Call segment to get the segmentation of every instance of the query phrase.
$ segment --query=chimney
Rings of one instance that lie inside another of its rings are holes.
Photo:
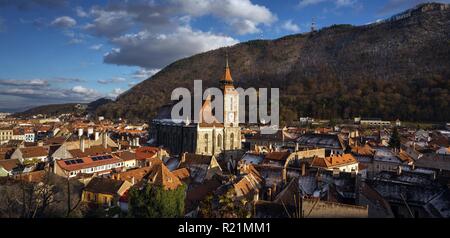
[[[139,137],[137,137],[133,139],[134,141],[134,145],[135,147],[139,147],[140,146],[139,143]]]
[[[272,195],[275,196],[276,194],[277,189],[277,185],[275,184],[273,184],[272,187]]]
[[[182,155],[181,160],[182,163],[185,162],[186,158],[187,151],[186,153],[185,151]]]
[[[299,151],[299,145],[300,144],[296,143],[295,148],[295,152]]]
[[[162,150],[158,150],[157,155],[160,160],[164,159],[163,158],[162,154]]]
[[[267,200],[272,201],[272,189],[270,188],[268,188],[267,193]]]
[[[402,167],[400,166],[398,166],[397,171],[397,175],[401,175],[402,173]]]
[[[121,151],[122,148],[120,147],[122,147],[119,139],[117,142],[118,146],[118,150]]]
[[[107,149],[107,135],[105,131],[103,134],[102,132],[102,144],[103,148]]]
[[[32,174],[29,174],[28,177],[28,181],[31,182],[32,182]]]
[[[116,180],[120,180],[120,176],[121,177],[119,173],[117,174],[116,175]]]
[[[285,166],[282,171],[282,176],[283,184],[286,184],[287,182],[287,170]]]
[[[99,138],[99,133],[97,130],[94,134],[94,141],[97,141]]]
[[[39,140],[41,141],[38,141],[37,145],[40,147],[44,146],[43,145],[43,141]]]
[[[88,129],[87,134],[89,137],[92,133],[93,134],[94,129],[91,127],[89,128]]]
[[[79,128],[78,131],[78,137],[81,137],[83,134],[83,128]]]
[[[80,146],[79,146],[81,151],[84,153],[85,151],[85,141],[84,137],[80,137]]]
[[[133,186],[135,183],[135,178],[134,176],[131,178],[131,182]]]
[[[305,176],[306,174],[306,164],[304,163],[302,163],[301,168],[301,176]]]

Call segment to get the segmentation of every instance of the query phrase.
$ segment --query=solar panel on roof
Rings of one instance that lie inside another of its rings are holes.
[[[93,162],[94,161],[97,161],[99,159],[96,157],[92,157]]]
[[[85,162],[81,159],[77,159],[76,162],[78,163],[82,163]]]
[[[66,165],[70,165],[70,161],[64,161]]]

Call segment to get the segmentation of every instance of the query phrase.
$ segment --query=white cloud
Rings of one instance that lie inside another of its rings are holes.
[[[194,16],[198,16],[211,15],[228,24],[239,34],[251,34],[260,32],[258,25],[262,24],[269,25],[276,21],[277,17],[267,8],[264,6],[254,4],[249,0],[205,0],[201,1],[195,0],[173,0],[180,6],[179,9],[185,13]]]
[[[134,72],[132,76],[134,79],[143,80],[147,79],[152,76],[159,72],[161,70],[159,69],[150,69],[140,68],[138,71]]]
[[[122,10],[116,11],[109,11],[101,9],[97,7],[90,10],[90,16],[93,16],[94,18],[93,22],[86,24],[83,28],[89,31],[93,34],[99,36],[114,37],[126,32],[128,30],[133,26],[133,22],[129,15],[126,11]]]
[[[49,84],[50,83],[46,80],[38,79],[25,80],[7,79],[0,79],[0,85],[11,86],[48,86]]]
[[[126,82],[126,79],[122,77],[115,77],[110,79],[104,80],[98,80],[97,82],[101,84],[105,84],[120,83]]]
[[[97,45],[93,45],[89,47],[89,49],[94,50],[100,50],[103,46],[103,44],[95,44]]]
[[[300,31],[300,27],[296,24],[291,21],[293,20],[288,20],[283,23],[282,28],[287,31],[295,32],[299,32]]]
[[[115,99],[121,94],[125,91],[124,90],[120,88],[116,88],[112,90],[108,95],[109,98]]]
[[[75,9],[77,16],[81,18],[88,17],[88,13],[85,11],[84,10],[82,7],[76,7]]]
[[[54,19],[51,23],[51,25],[54,26],[64,28],[69,28],[73,27],[77,24],[76,20],[68,16],[64,16]]]
[[[140,32],[136,34],[129,34],[112,39],[112,43],[118,46],[118,49],[113,49],[104,56],[104,61],[107,63],[122,65],[137,66],[150,69],[161,68],[173,61],[199,53],[225,46],[229,46],[238,43],[237,40],[227,36],[219,35],[209,32],[196,31],[188,27],[179,27],[169,34],[155,34],[146,30]]]
[[[87,88],[83,86],[76,86],[72,88],[60,88],[55,85],[66,86],[70,83],[84,82],[84,80],[76,78],[55,77],[50,79],[32,79],[28,80],[8,79],[0,79],[0,96],[5,97],[9,104],[16,106],[16,102],[19,101],[24,105],[35,105],[50,104],[72,102],[89,102],[104,96],[104,94],[100,93],[93,89]],[[1,103],[5,105],[5,102]]]

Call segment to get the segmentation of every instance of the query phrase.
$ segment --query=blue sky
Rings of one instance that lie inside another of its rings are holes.
[[[335,24],[345,24],[362,25],[387,17],[426,1],[414,0],[281,0],[276,1],[262,0],[127,0],[104,1],[100,0],[0,0],[0,111],[21,109],[44,104],[72,102],[88,102],[101,97],[115,97],[153,74],[175,60],[205,51],[254,39],[274,39],[285,35],[305,32],[309,31],[311,20],[315,19],[319,28]],[[438,1],[449,3],[450,0]]]

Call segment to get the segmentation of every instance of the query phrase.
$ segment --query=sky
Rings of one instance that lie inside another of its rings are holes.
[[[173,61],[199,53],[255,39],[275,39],[286,35],[309,32],[313,18],[318,28],[339,24],[363,25],[383,19],[427,1],[417,0],[241,0],[43,0],[0,0],[0,111],[18,111],[39,105],[75,102],[89,102],[102,97],[114,98],[157,72]],[[450,0],[437,1],[449,4]]]

